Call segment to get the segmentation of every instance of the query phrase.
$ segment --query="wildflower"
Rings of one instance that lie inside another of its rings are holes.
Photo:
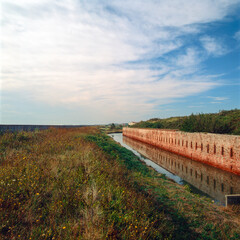
[[[36,195],[39,195],[39,193],[36,193]]]
[[[61,228],[63,229],[67,228],[65,227],[65,226]]]

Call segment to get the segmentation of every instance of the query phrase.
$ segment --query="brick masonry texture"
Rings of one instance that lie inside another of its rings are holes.
[[[155,146],[159,147],[163,149],[186,157],[194,160],[202,162],[235,174],[240,175],[240,136],[232,135],[213,134],[207,133],[188,133],[175,130],[150,129],[134,128],[123,128],[123,135]]]

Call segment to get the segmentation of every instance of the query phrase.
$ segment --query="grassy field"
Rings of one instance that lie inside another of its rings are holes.
[[[175,239],[240,239],[240,216],[231,209],[227,209],[213,205],[210,200],[192,194],[188,188],[178,185],[139,161],[133,153],[122,147],[95,128],[81,128],[77,129],[52,129],[36,132],[5,133],[0,136],[0,239]]]

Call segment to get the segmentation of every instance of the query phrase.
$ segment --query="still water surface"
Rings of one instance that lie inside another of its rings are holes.
[[[190,159],[168,152],[154,146],[134,140],[130,138],[123,136],[120,132],[115,134],[109,134],[112,138],[126,148],[130,150],[148,165],[152,167],[160,173],[165,174],[169,178],[182,185],[188,184],[193,192],[197,193],[201,195],[206,195],[214,200],[218,204],[225,205],[225,195],[232,194],[240,194],[240,176],[236,175]]]

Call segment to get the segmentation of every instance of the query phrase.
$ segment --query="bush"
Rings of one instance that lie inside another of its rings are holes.
[[[147,121],[142,121],[132,126],[134,128],[149,128],[172,129],[178,129],[182,131],[191,132],[204,132],[224,134],[231,134],[240,135],[240,110],[238,109],[227,111],[221,111],[215,114],[193,114],[189,116],[181,117],[175,117],[164,119],[151,119]]]

